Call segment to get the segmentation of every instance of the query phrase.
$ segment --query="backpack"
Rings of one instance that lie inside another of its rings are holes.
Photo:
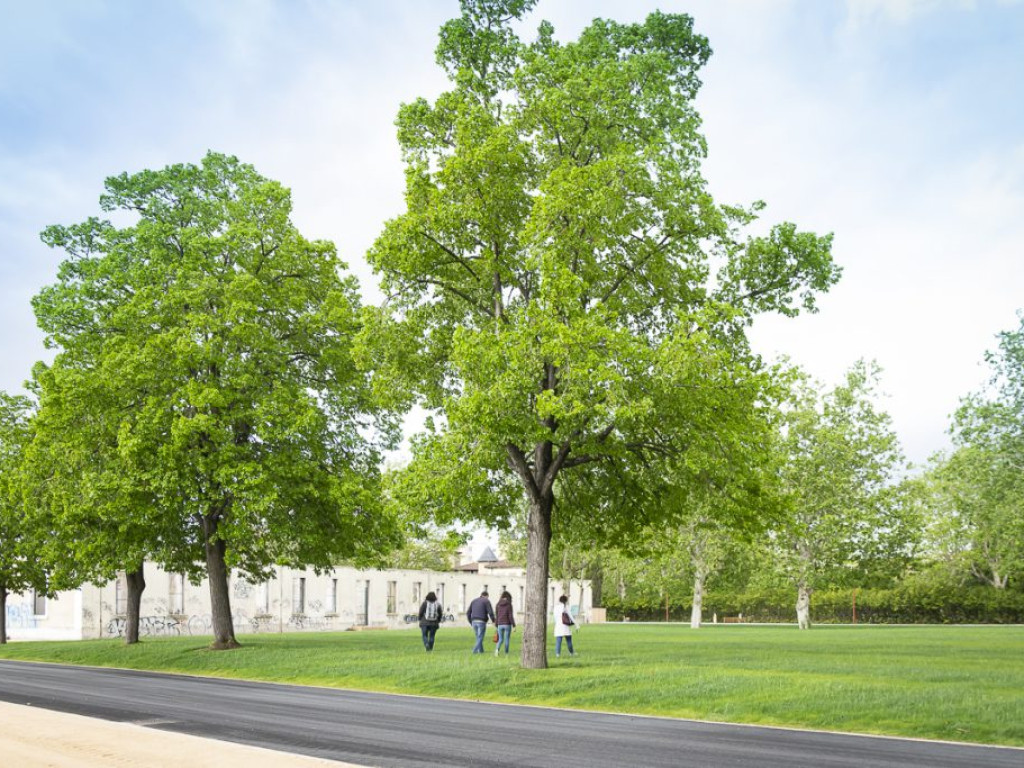
[[[438,601],[432,602],[427,601],[424,616],[426,621],[438,621],[440,617],[441,611],[440,605]]]

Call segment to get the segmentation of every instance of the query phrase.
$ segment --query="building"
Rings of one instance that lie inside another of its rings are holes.
[[[524,570],[497,558],[488,547],[478,560],[445,572],[421,570],[363,570],[341,566],[319,576],[312,571],[280,567],[270,580],[256,585],[233,573],[229,584],[235,634],[299,631],[334,631],[367,628],[394,629],[417,627],[418,608],[428,592],[434,591],[444,607],[447,620],[462,624],[470,601],[486,589],[494,602],[504,589],[511,593],[519,624],[523,621],[526,583]],[[30,593],[8,596],[7,629],[10,639],[89,639],[124,635],[127,609],[127,587],[123,576],[102,586],[88,585],[50,599]],[[208,635],[212,633],[209,586],[205,580],[198,585],[191,584],[180,574],[168,573],[149,563],[145,572],[146,584],[140,611],[140,636]],[[570,603],[574,613],[589,621],[592,601],[589,582],[573,583]],[[561,593],[559,584],[550,581],[549,610]]]

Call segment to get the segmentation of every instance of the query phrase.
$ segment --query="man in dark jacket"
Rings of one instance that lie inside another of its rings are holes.
[[[473,649],[474,654],[483,653],[483,644],[488,620],[493,622],[495,618],[493,607],[489,599],[488,593],[485,589],[480,596],[471,602],[467,611],[467,618],[475,631],[475,645]]]

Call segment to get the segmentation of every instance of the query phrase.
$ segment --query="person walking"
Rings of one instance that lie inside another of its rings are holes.
[[[514,612],[511,600],[511,594],[507,591],[503,591],[495,608],[495,613],[496,617],[495,622],[498,635],[497,646],[495,650],[495,655],[498,655],[503,644],[506,655],[508,655],[510,639],[513,630],[515,626]]]
[[[472,601],[467,611],[467,618],[475,633],[475,643],[472,654],[483,654],[483,644],[488,620],[495,621],[495,616],[493,607],[489,599],[488,593],[485,589],[479,597]]]
[[[556,605],[554,619],[554,633],[556,645],[555,654],[556,658],[560,656],[563,638],[566,640],[569,656],[575,656],[573,644],[572,631],[576,624],[569,610],[568,603],[569,598],[563,594],[559,599],[560,608]]]
[[[428,653],[433,650],[436,633],[441,621],[443,611],[435,593],[432,591],[427,594],[419,609],[419,624],[425,649]]]

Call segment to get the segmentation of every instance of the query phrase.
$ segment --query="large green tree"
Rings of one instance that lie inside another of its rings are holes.
[[[46,229],[43,241],[68,253],[56,282],[34,300],[37,317],[57,353],[52,365],[38,369],[42,460],[72,465],[52,474],[56,483],[75,483],[74,472],[85,472],[83,502],[99,517],[138,531],[128,541],[171,570],[209,577],[215,649],[236,646],[228,590],[229,568],[260,581],[273,563],[326,568],[343,558],[359,558],[393,547],[396,529],[379,511],[378,473],[381,447],[394,437],[394,423],[380,417],[370,397],[369,376],[355,365],[351,346],[361,324],[355,279],[346,276],[332,243],[305,239],[291,222],[290,192],[234,158],[210,152],[199,165],[185,164],[107,179],[100,206],[120,223],[97,219]],[[81,493],[67,486],[41,495],[65,511]],[[126,541],[101,535],[86,552],[90,557],[97,547],[125,547]],[[96,429],[98,457],[83,454],[91,431]]]
[[[36,527],[26,513],[23,499],[24,455],[31,436],[31,403],[27,398],[0,392],[0,643],[7,642],[7,599],[9,594],[33,590],[45,591],[47,587],[46,574],[35,552],[38,542],[46,537],[42,530]]]
[[[527,586],[523,665],[546,667],[547,583],[553,512],[559,489],[576,482],[606,499],[591,519],[628,514],[638,527],[657,512],[657,472],[647,472],[647,461],[686,454],[680,470],[698,476],[759,440],[755,412],[768,376],[746,346],[745,327],[757,312],[796,314],[839,277],[830,255],[830,241],[783,223],[762,237],[745,238],[739,230],[754,220],[757,208],[716,205],[699,170],[706,150],[694,101],[710,48],[688,16],[655,13],[636,25],[596,19],[575,42],[561,43],[545,21],[530,44],[518,39],[511,25],[533,8],[534,0],[462,0],[462,15],[442,26],[437,56],[452,85],[432,103],[422,98],[401,106],[396,125],[406,169],[406,212],[389,222],[368,255],[389,298],[370,334],[379,344],[380,386],[412,394],[436,416],[414,446],[414,457],[395,496],[443,520],[461,517],[496,525],[515,512],[517,493],[528,502]]]
[[[784,416],[777,459],[781,495],[789,511],[776,533],[778,564],[797,588],[796,612],[800,628],[810,627],[810,595],[821,585],[838,583],[872,563],[906,563],[913,551],[918,523],[913,506],[907,505],[900,481],[906,466],[888,415],[877,406],[879,371],[875,364],[854,364],[843,383],[822,394],[806,382],[794,386],[794,397]]]

